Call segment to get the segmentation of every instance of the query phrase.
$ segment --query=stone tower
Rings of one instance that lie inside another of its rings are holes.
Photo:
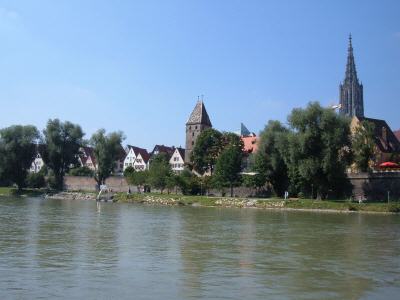
[[[201,132],[208,128],[212,127],[208,114],[204,105],[203,101],[199,100],[196,105],[189,118],[186,124],[186,140],[185,159],[185,163],[189,163],[191,154],[195,144],[197,138]]]
[[[355,116],[360,117],[364,117],[363,89],[363,85],[359,83],[356,70],[355,62],[353,54],[352,39],[350,34],[349,41],[348,52],[346,70],[344,82],[340,86],[340,114],[351,117]]]

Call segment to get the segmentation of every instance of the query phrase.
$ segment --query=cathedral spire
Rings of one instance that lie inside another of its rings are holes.
[[[350,82],[348,83],[354,82],[358,83],[358,81],[355,63],[354,54],[353,55],[352,37],[350,33],[349,38],[348,52],[346,69],[345,78],[345,82]]]
[[[340,113],[347,116],[351,117],[355,116],[360,117],[364,117],[363,92],[363,86],[359,83],[357,75],[354,56],[353,52],[352,37],[350,33],[349,38],[347,60],[346,69],[344,82],[340,86],[340,105],[341,103]]]

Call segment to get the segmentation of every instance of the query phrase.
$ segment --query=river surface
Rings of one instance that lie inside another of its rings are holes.
[[[0,198],[0,299],[52,299],[56,298],[73,299],[400,299],[400,215],[385,215],[268,211],[253,209],[204,208],[196,207],[170,207],[103,203],[99,206],[93,201],[48,200],[40,198]]]

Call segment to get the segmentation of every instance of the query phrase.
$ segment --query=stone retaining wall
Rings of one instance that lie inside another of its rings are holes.
[[[65,190],[82,191],[96,191],[97,187],[96,181],[92,177],[76,176],[66,176],[64,179],[64,186]],[[109,177],[106,181],[107,186],[114,191],[119,192],[127,192],[130,187],[132,192],[136,192],[136,187],[128,185],[124,177],[120,176]]]
[[[386,172],[384,173],[369,173],[349,174],[348,177],[353,187],[353,196],[357,199],[382,200],[387,200],[388,190],[390,193],[390,199],[395,200],[400,200],[400,172]],[[90,177],[70,176],[66,176],[64,182],[65,189],[71,191],[96,191],[96,183],[94,179]],[[114,191],[119,192],[127,192],[129,188],[133,192],[137,191],[136,186],[129,186],[123,176],[114,176],[106,179],[106,185]],[[265,191],[257,191],[253,188],[237,187],[234,190],[234,197],[259,197],[263,195],[267,195]],[[208,191],[210,195],[219,196],[229,196],[230,190],[221,191],[219,190],[212,189]],[[156,190],[152,190],[153,192],[157,192]]]
[[[389,191],[390,199],[395,200],[400,200],[400,172],[383,172],[381,173],[367,173],[349,174],[348,177],[350,181],[353,186],[353,194],[356,199],[381,200],[387,200]]]

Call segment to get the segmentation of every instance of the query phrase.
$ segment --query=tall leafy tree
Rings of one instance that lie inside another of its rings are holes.
[[[19,189],[23,188],[26,183],[27,173],[36,152],[36,143],[39,137],[39,133],[35,126],[26,126],[17,125],[6,128],[0,130],[0,171],[1,177],[5,178],[17,185]]]
[[[289,130],[278,121],[269,121],[265,128],[260,134],[259,147],[258,151],[255,155],[253,166],[253,170],[258,174],[255,176],[259,183],[267,181],[271,184],[275,194],[282,196],[288,187],[288,172],[283,155],[283,151],[284,141],[287,137]]]
[[[63,189],[63,180],[65,175],[69,170],[71,166],[77,165],[78,161],[79,148],[82,144],[84,134],[80,126],[67,121],[62,123],[59,119],[50,119],[47,124],[46,128],[43,132],[44,140],[46,146],[43,152],[43,159],[48,168],[51,170],[54,177],[53,187],[57,189]]]
[[[231,198],[233,195],[233,187],[240,183],[240,174],[243,156],[242,152],[242,148],[234,145],[228,145],[222,152],[218,158],[216,164],[215,172],[214,177],[214,181],[217,186],[230,188],[230,192]]]
[[[318,103],[314,102],[309,104],[306,109],[294,109],[288,119],[290,125],[293,131],[288,135],[283,147],[285,155],[285,160],[290,180],[295,189],[317,198],[325,198],[330,195],[338,196],[343,193],[346,193],[349,185],[345,172],[346,167],[349,163],[349,157],[345,149],[350,149],[350,139],[349,120],[336,114],[333,110],[322,108]]]
[[[93,148],[93,151],[95,158],[97,166],[95,171],[94,178],[99,188],[112,173],[115,167],[115,164],[121,153],[121,144],[124,139],[124,136],[122,132],[113,132],[106,134],[106,132],[103,128],[94,133],[91,138],[90,143]]]
[[[375,155],[375,145],[374,124],[368,121],[363,121],[356,127],[352,137],[352,143],[353,161],[358,169],[362,172],[366,172],[370,170],[370,163],[373,159]]]
[[[209,170],[212,174],[218,155],[220,154],[222,146],[222,133],[214,129],[210,128],[203,131],[198,137],[195,144],[192,154],[191,160],[195,171],[202,175]]]
[[[160,190],[162,194],[166,187],[169,179],[168,178],[172,176],[172,171],[169,162],[168,157],[166,153],[159,153],[151,160],[149,172],[149,182],[152,187]]]
[[[129,167],[125,170],[124,175],[127,181],[130,185],[135,185],[137,188],[139,194],[141,190],[148,182],[149,173],[148,170],[140,171],[135,171],[133,167]]]

